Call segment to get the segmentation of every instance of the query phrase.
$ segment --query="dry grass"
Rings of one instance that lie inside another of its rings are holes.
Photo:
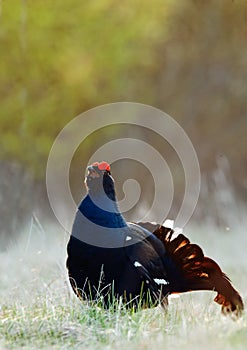
[[[159,308],[141,311],[134,313],[127,310],[119,304],[117,311],[110,310],[106,311],[97,306],[82,304],[77,300],[71,292],[67,282],[65,266],[67,236],[56,228],[43,229],[33,224],[30,230],[23,234],[18,241],[13,243],[6,252],[1,253],[0,272],[1,276],[0,289],[1,306],[0,313],[0,350],[8,348],[13,349],[21,348],[26,349],[40,348],[57,349],[105,349],[126,348],[135,350],[159,348],[166,349],[217,349],[245,349],[247,341],[247,318],[245,313],[240,319],[236,320],[221,315],[219,306],[213,302],[214,293],[208,292],[187,293],[177,298],[172,298],[167,312]],[[222,266],[225,272],[229,274],[234,284],[246,300],[246,277],[247,267],[245,247],[247,239],[240,227],[237,231],[218,232],[201,228],[191,229],[192,234],[188,236],[203,246],[206,253],[216,259]]]

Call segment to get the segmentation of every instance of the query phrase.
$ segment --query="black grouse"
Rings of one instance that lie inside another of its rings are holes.
[[[126,305],[149,307],[159,304],[166,306],[168,294],[199,290],[213,290],[218,293],[214,300],[221,305],[223,313],[234,312],[238,315],[244,308],[242,300],[238,292],[232,286],[229,279],[221,270],[217,263],[204,255],[202,250],[198,245],[190,243],[189,239],[182,234],[173,239],[174,231],[170,228],[150,223],[130,223],[125,220],[118,207],[113,180],[110,170],[110,166],[107,162],[95,163],[88,167],[88,173],[85,180],[87,194],[82,200],[76,213],[71,235],[67,247],[67,266],[70,282],[74,291],[78,297],[87,300],[101,300],[105,307],[109,307],[113,301],[121,298]]]

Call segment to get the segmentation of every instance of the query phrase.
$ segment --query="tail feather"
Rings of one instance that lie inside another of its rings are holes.
[[[176,238],[172,239],[174,231],[171,229],[161,226],[154,231],[155,235],[162,241],[166,248],[167,253],[180,271],[182,279],[181,284],[174,280],[174,290],[171,292],[182,292],[198,290],[213,290],[218,293],[214,300],[216,302],[222,306],[222,312],[225,314],[233,312],[239,315],[244,308],[242,299],[238,292],[234,289],[229,278],[224,274],[218,264],[213,260],[204,256],[202,249],[198,245],[190,243],[189,239],[182,234],[179,234]]]

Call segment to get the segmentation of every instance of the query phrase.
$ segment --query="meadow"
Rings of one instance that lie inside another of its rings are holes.
[[[6,250],[0,253],[1,262],[0,267],[0,349],[36,349],[40,348],[53,349],[107,349],[126,348],[131,350],[148,349],[206,349],[211,348],[216,350],[241,349],[246,349],[247,339],[247,317],[245,311],[240,318],[227,317],[221,314],[220,306],[213,302],[215,292],[199,292],[187,293],[169,298],[169,307],[165,312],[161,307],[134,312],[126,309],[122,304],[118,302],[116,309],[104,310],[98,305],[92,305],[80,302],[73,294],[68,283],[65,265],[68,234],[54,226],[42,226],[33,218],[29,226],[16,240],[11,242]],[[221,264],[222,268],[231,278],[234,286],[239,290],[246,304],[247,297],[246,288],[247,263],[246,258],[246,248],[247,238],[243,229],[244,225],[239,223],[239,227],[225,230],[220,230],[215,227],[189,227],[185,230],[190,239],[202,245],[204,252]]]
[[[120,2],[111,0],[86,1],[68,0],[59,1],[49,0],[21,1],[0,1],[0,42],[2,46],[0,64],[0,131],[1,135],[0,158],[0,350],[13,349],[85,349],[89,350],[125,348],[131,350],[159,349],[180,350],[207,349],[222,350],[247,348],[247,319],[246,312],[238,319],[222,315],[220,308],[214,301],[215,292],[196,292],[170,297],[168,310],[157,308],[132,312],[119,303],[106,312],[98,304],[94,305],[80,302],[71,291],[65,265],[68,234],[54,224],[39,221],[35,215],[30,220],[31,212],[38,210],[47,221],[50,216],[45,178],[47,161],[52,145],[59,132],[76,116],[95,107],[115,102],[130,101],[147,104],[168,113],[187,133],[197,152],[202,178],[199,209],[195,218],[197,225],[189,224],[184,231],[189,238],[203,247],[205,253],[217,261],[247,303],[247,254],[246,219],[238,221],[238,202],[246,203],[246,135],[247,131],[246,100],[247,45],[246,38],[247,1],[213,1],[129,0]],[[71,161],[69,180],[74,201],[80,200],[84,169],[93,152],[110,141],[125,138],[139,139],[156,149],[168,162],[175,188],[174,210],[182,198],[187,179],[177,156],[169,143],[151,130],[123,123],[121,127],[114,124],[97,129],[78,147]],[[153,185],[147,186],[147,180],[156,170],[137,166],[125,155],[119,169],[118,183],[130,178],[137,179],[143,189],[143,198],[150,200],[148,191]],[[56,183],[62,173],[59,166],[56,170]],[[65,139],[63,145],[66,152],[69,142]],[[167,126],[157,125],[157,130]],[[210,220],[216,220],[220,228]],[[200,222],[203,217],[208,223]],[[26,229],[20,228],[27,222]],[[91,122],[88,117],[84,124]],[[61,206],[67,199],[62,198]]]

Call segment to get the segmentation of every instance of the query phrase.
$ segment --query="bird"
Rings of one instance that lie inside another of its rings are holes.
[[[221,305],[222,313],[240,315],[244,308],[243,301],[239,293],[232,285],[231,281],[214,260],[205,256],[201,247],[193,243],[182,233],[176,234],[173,228],[158,224],[146,222],[127,222],[119,209],[115,188],[115,183],[111,173],[111,166],[105,161],[94,163],[88,166],[85,181],[87,193],[78,206],[67,246],[67,258],[66,265],[71,286],[74,292],[81,300],[90,301],[101,301],[102,307],[109,308],[116,301],[121,301],[125,305],[134,309],[161,306],[167,309],[168,303],[168,296],[175,293],[181,293],[199,290],[208,290],[217,292],[214,301]]]

